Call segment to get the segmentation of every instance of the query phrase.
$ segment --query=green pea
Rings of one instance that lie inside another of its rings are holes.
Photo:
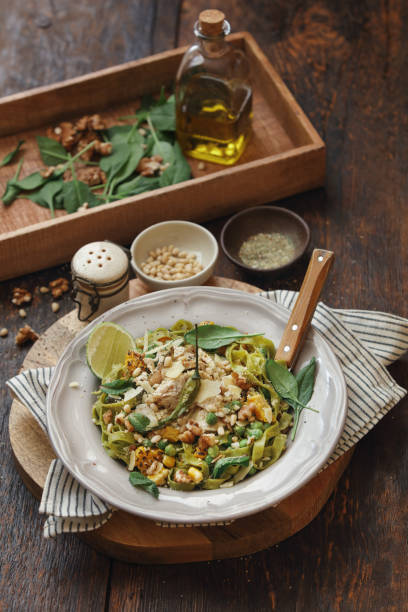
[[[234,427],[234,431],[235,435],[236,435],[241,438],[245,435],[245,427],[243,426],[237,425]]]
[[[208,412],[206,416],[206,420],[207,424],[212,425],[214,425],[218,420],[217,416],[212,412]]]
[[[245,439],[241,439],[239,442],[239,446],[242,448],[248,446],[248,441],[245,437]]]
[[[261,438],[263,434],[263,430],[258,428],[254,429],[252,429],[252,436],[257,440]]]
[[[143,446],[147,448],[152,447],[153,445],[153,444],[149,438],[144,438],[143,441]]]
[[[256,420],[251,423],[250,423],[249,427],[252,429],[262,428],[263,424],[263,422]]]
[[[219,453],[219,449],[218,445],[214,445],[214,446],[208,448],[208,456],[212,457],[212,458],[216,457]]]
[[[165,439],[161,439],[157,444],[157,445],[159,449],[164,451],[167,445],[168,445],[168,441]]]
[[[164,449],[165,454],[172,457],[176,455],[177,451],[177,450],[173,444],[167,444]]]
[[[205,457],[204,461],[209,465],[212,463],[213,457],[209,454]]]

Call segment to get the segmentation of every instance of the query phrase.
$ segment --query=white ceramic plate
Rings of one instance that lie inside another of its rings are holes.
[[[314,393],[310,405],[320,412],[304,410],[294,443],[289,442],[285,454],[274,464],[261,473],[230,488],[206,491],[180,492],[161,487],[158,501],[147,493],[131,486],[128,479],[129,473],[124,465],[110,458],[101,446],[99,429],[91,421],[91,408],[96,396],[91,395],[98,383],[86,364],[85,349],[87,338],[94,326],[105,320],[120,324],[135,336],[144,335],[144,330],[170,326],[181,317],[194,322],[212,320],[219,324],[232,325],[245,332],[261,332],[278,344],[289,314],[286,309],[258,296],[227,289],[204,287],[190,287],[165,290],[129,301],[105,313],[88,326],[69,344],[57,364],[47,397],[47,409],[50,438],[57,454],[72,474],[81,484],[113,506],[137,515],[163,522],[190,523],[205,523],[231,520],[260,511],[283,500],[305,484],[323,467],[337,443],[346,417],[346,385],[338,361],[326,342],[315,329],[310,330],[297,365],[301,367],[315,355],[318,365]],[[71,389],[68,384],[74,380],[80,383],[80,389]]]

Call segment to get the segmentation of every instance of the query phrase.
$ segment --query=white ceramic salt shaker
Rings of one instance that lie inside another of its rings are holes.
[[[129,299],[129,260],[123,249],[115,244],[107,241],[91,242],[80,248],[75,254],[71,262],[71,267],[73,290],[73,299],[78,308],[78,318],[82,321],[90,321],[109,309]]]

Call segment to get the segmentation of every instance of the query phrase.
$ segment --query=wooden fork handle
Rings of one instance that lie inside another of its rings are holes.
[[[318,302],[323,287],[329,271],[334,260],[334,253],[323,249],[315,249],[312,254],[298,297],[286,326],[280,343],[275,355],[275,360],[280,360],[285,362],[290,369],[294,364],[298,355]]]

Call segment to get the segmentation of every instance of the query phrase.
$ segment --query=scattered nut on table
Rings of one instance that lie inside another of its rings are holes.
[[[56,299],[61,297],[64,293],[68,292],[70,287],[69,282],[66,278],[61,277],[52,281],[49,284],[49,288],[50,286],[52,296]]]
[[[23,309],[21,309],[23,308],[19,309],[18,313],[21,318],[25,318],[27,316],[27,312]]]
[[[31,302],[32,298],[32,294],[27,290],[23,288],[15,287],[13,291],[11,302],[16,305],[19,306],[23,304],[23,303],[27,303]]]
[[[8,336],[8,329],[6,328],[2,328],[0,331],[0,337],[4,337]]]
[[[49,293],[50,289],[49,288],[45,286],[41,286],[40,288],[39,286],[39,291],[41,294],[45,294]]]
[[[38,334],[28,325],[23,326],[25,327],[20,328],[15,338],[15,342],[19,347],[29,342],[34,342],[39,338]]]
[[[60,307],[59,303],[55,302],[52,302],[51,307],[51,308],[54,313],[57,313],[60,309]]]

